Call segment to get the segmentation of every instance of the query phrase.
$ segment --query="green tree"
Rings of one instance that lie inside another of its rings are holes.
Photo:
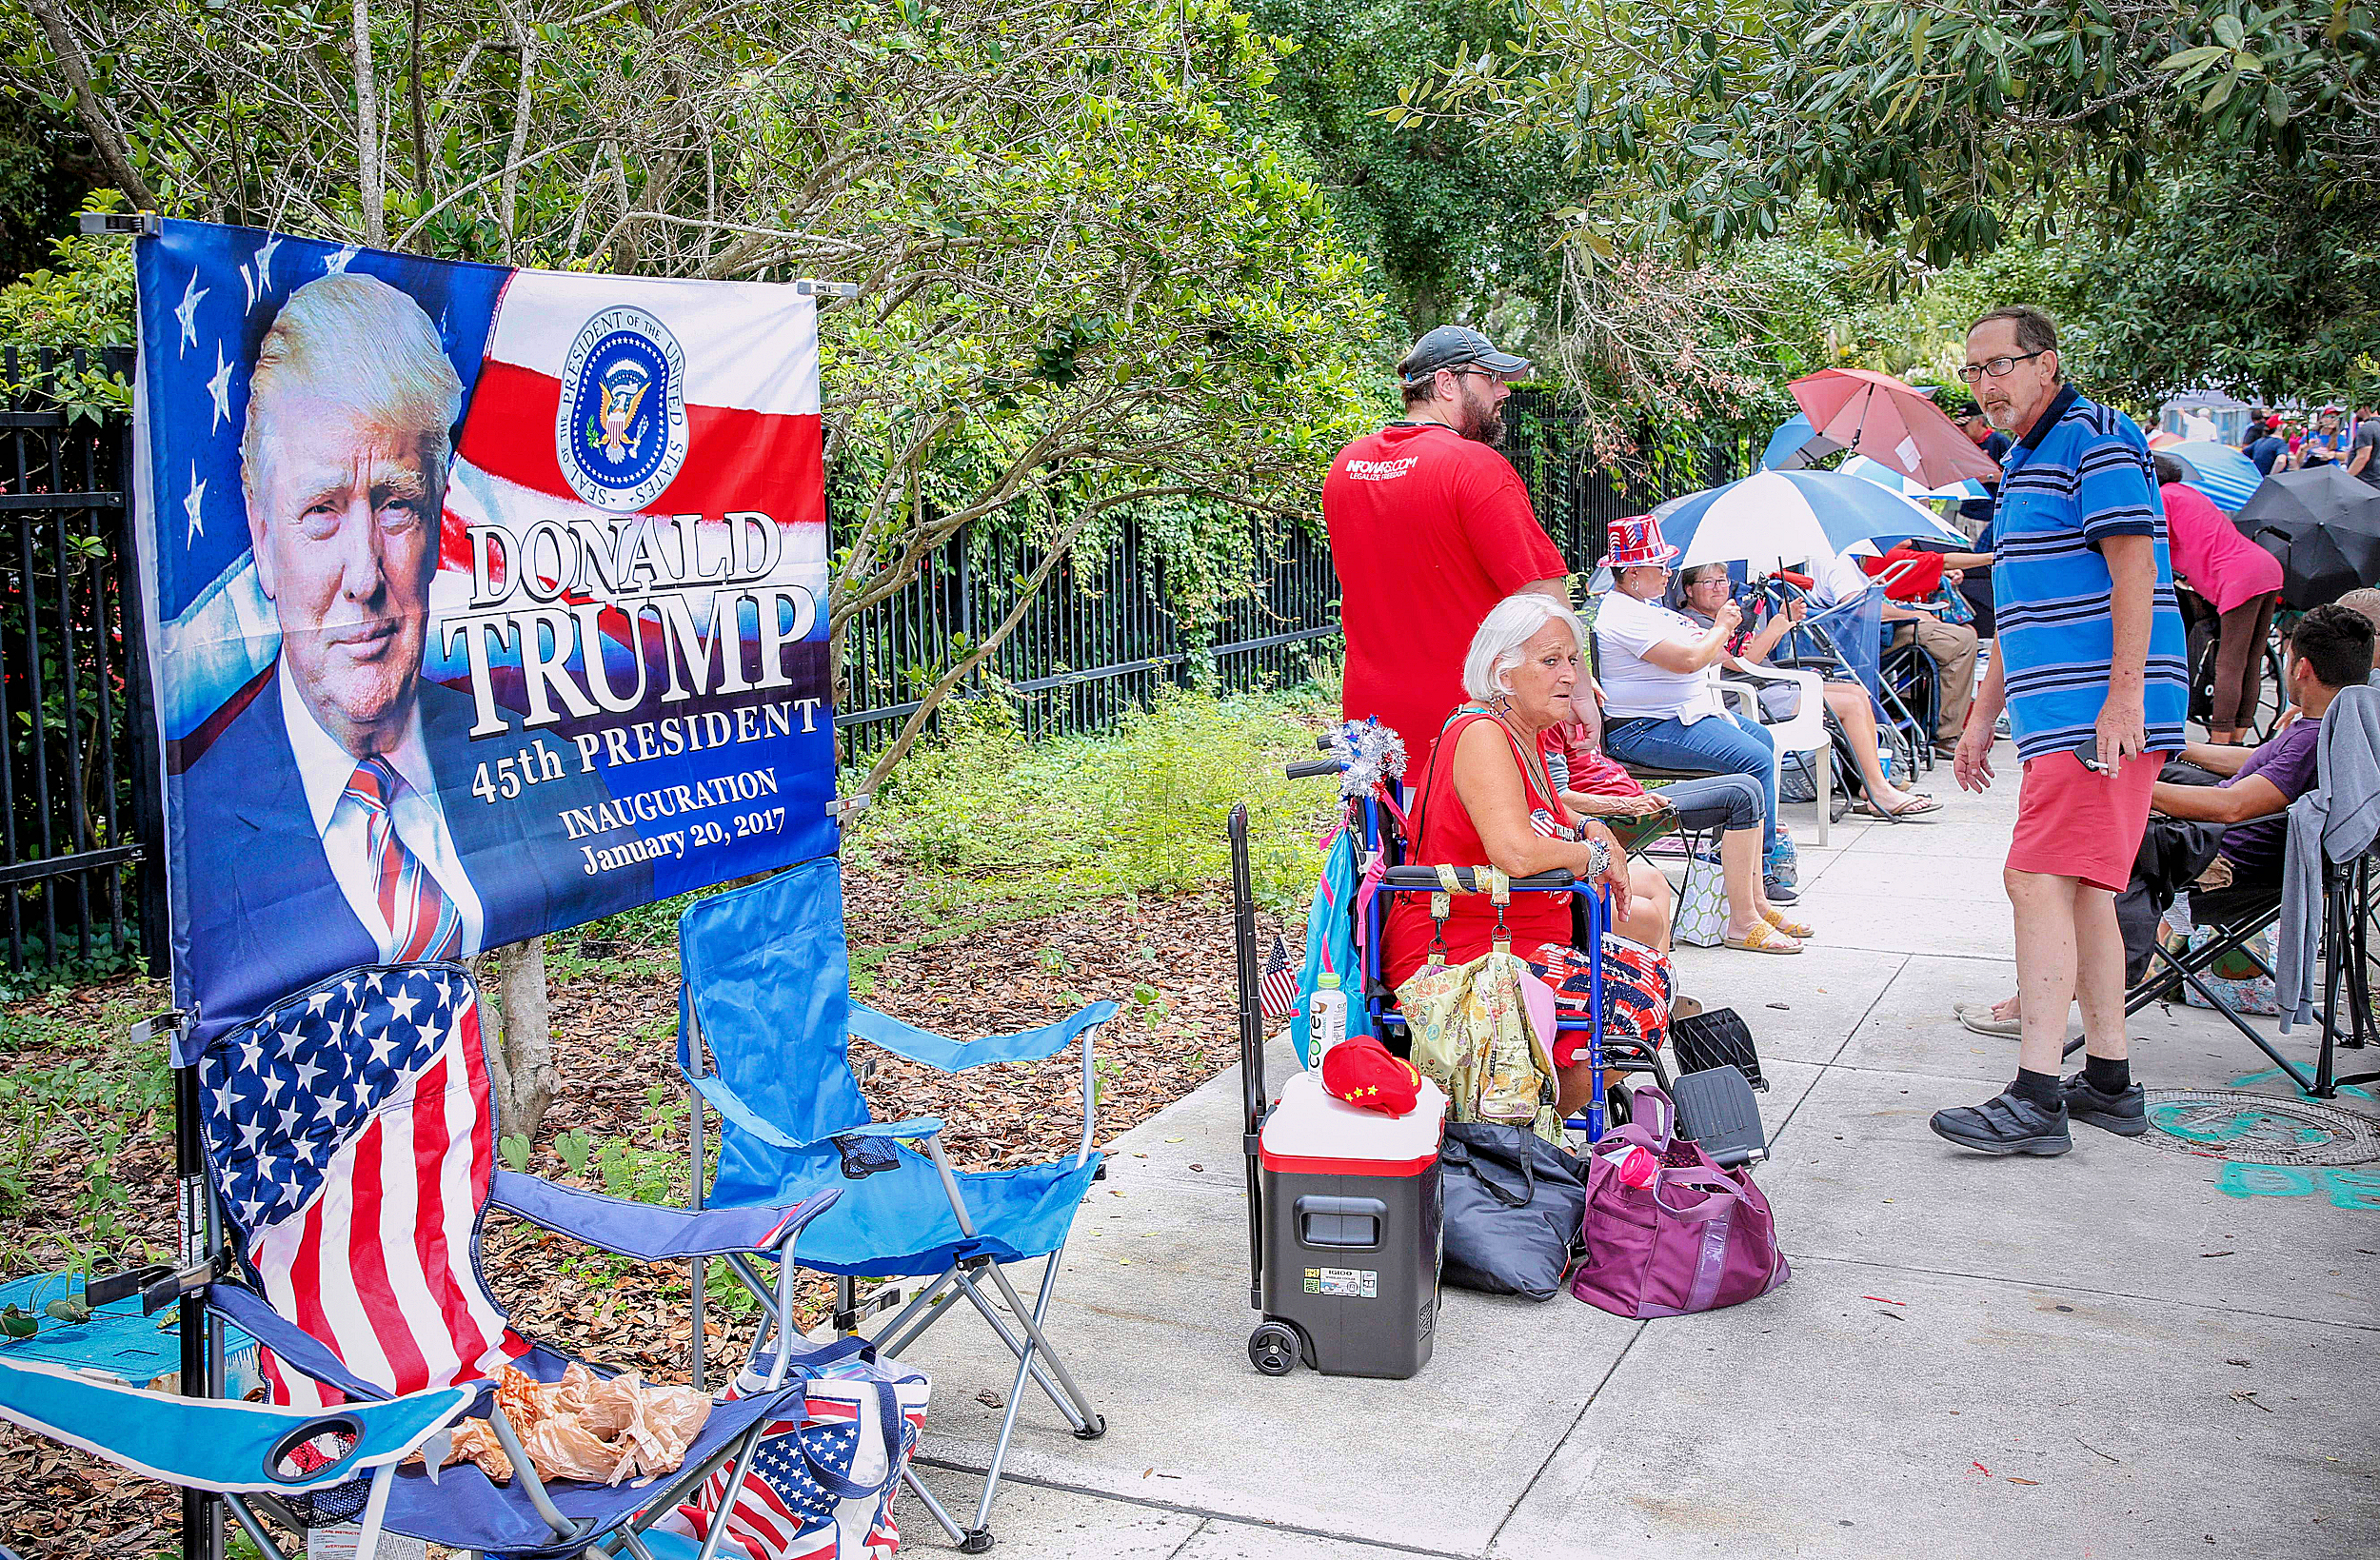
[[[1821,203],[1848,227],[1874,241],[1894,240],[1933,266],[1990,250],[2020,215],[2046,235],[2069,210],[2135,212],[2154,198],[2152,174],[2199,157],[2242,158],[2320,181],[2324,200],[2371,198],[2380,175],[2380,45],[2372,7],[2349,0],[1527,0],[1528,30],[1517,45],[1433,70],[1399,121],[1451,114],[1494,139],[1552,142],[1599,187],[1633,175],[1651,198],[1641,209],[1696,245],[1775,234],[1805,195]]]
[[[1551,216],[1572,180],[1551,147],[1479,140],[1457,125],[1394,125],[1378,113],[1409,88],[1413,61],[1512,43],[1516,36],[1512,7],[1484,0],[1249,0],[1253,27],[1297,45],[1282,58],[1267,108],[1273,122],[1294,132],[1314,160],[1350,238],[1371,254],[1407,338],[1447,321],[1491,325],[1520,339],[1535,328],[1556,287],[1557,267]]]

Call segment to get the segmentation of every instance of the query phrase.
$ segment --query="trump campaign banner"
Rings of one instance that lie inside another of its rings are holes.
[[[215,225],[170,221],[138,243],[140,560],[165,759],[176,997],[207,1037],[336,970],[377,961],[455,958],[836,848],[815,300],[795,286],[554,273],[429,260]]]

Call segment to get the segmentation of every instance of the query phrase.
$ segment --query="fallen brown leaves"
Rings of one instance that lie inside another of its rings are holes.
[[[1217,895],[1110,899],[946,935],[917,923],[895,873],[854,874],[846,886],[846,922],[854,951],[885,950],[864,1000],[900,1019],[962,1037],[1052,1023],[1086,1001],[1114,998],[1123,1009],[1099,1040],[1097,1138],[1103,1142],[1185,1094],[1236,1058],[1236,991],[1227,900]],[[635,1143],[648,1166],[675,1154],[674,1195],[683,1195],[685,1149],[674,1056],[677,969],[667,948],[556,979],[552,997],[555,1054],[565,1083],[531,1155],[532,1172],[572,1181],[552,1142],[564,1133]],[[520,1331],[570,1353],[663,1382],[685,1382],[691,1332],[684,1268],[607,1260],[574,1242],[498,1215],[484,1230],[483,1267]],[[946,1122],[945,1146],[963,1169],[1011,1168],[1073,1153],[1081,1131],[1079,1051],[1033,1064],[997,1065],[949,1076],[859,1044],[853,1060],[877,1063],[861,1086],[879,1120],[933,1115]],[[0,1538],[30,1560],[95,1554],[149,1556],[175,1548],[179,1508],[169,1490],[0,1426]],[[149,1145],[124,1154],[117,1175],[133,1193],[122,1215],[132,1232],[163,1246],[172,1239],[169,1124],[160,1116]],[[40,1169],[26,1207],[33,1228],[72,1228],[75,1167]],[[752,1319],[724,1316],[710,1309],[710,1382],[749,1345]],[[806,1275],[800,1295],[811,1323],[831,1305],[831,1285]],[[37,999],[51,1006],[82,1000],[76,993]],[[575,1183],[603,1185],[594,1164]],[[161,1006],[152,984],[137,1000]]]

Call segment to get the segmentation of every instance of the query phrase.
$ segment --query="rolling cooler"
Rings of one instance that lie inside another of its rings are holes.
[[[1442,1241],[1438,1154],[1446,1099],[1435,1083],[1423,1079],[1416,1109],[1400,1118],[1364,1111],[1329,1097],[1312,1072],[1300,1071],[1289,1080],[1277,1106],[1267,1101],[1245,808],[1239,807],[1230,819],[1251,1252],[1251,1306],[1264,1317],[1248,1341],[1250,1359],[1265,1375],[1286,1375],[1303,1359],[1324,1374],[1405,1378],[1426,1364],[1434,1345]]]
[[[1284,1374],[1302,1357],[1324,1374],[1404,1378],[1417,1373],[1433,1353],[1442,1244],[1439,1150],[1446,1097],[1425,1078],[1415,1110],[1400,1118],[1362,1110],[1328,1096],[1315,1073],[1302,1071],[1292,1076],[1258,1134],[1262,1234],[1258,1246],[1259,1308],[1266,1318],[1249,1340],[1250,1359],[1266,1374]]]

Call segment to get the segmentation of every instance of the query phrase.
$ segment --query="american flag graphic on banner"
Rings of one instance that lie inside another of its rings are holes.
[[[199,1063],[208,1147],[224,1202],[269,1306],[330,1348],[356,1374],[399,1393],[489,1376],[529,1346],[510,1330],[474,1268],[474,1227],[494,1171],[494,1127],[475,991],[459,969],[432,967],[362,970],[282,1003],[207,1051]],[[263,1365],[276,1402],[311,1407],[337,1400],[335,1393],[266,1356]]]
[[[1284,938],[1277,933],[1259,981],[1259,1003],[1264,1018],[1274,1022],[1283,1021],[1295,1013],[1298,1003],[1299,971],[1291,963]]]
[[[818,1478],[817,1468],[839,1479],[874,1484],[888,1472],[876,1451],[882,1432],[870,1420],[883,1410],[875,1382],[823,1379],[812,1384],[803,1401],[803,1420],[774,1420],[765,1433],[727,1521],[722,1552],[736,1545],[749,1560],[826,1560],[840,1554],[847,1560],[890,1560],[899,1549],[899,1532],[891,1513],[892,1488],[878,1496],[844,1499],[835,1494]],[[733,1472],[732,1461],[711,1476],[697,1504],[682,1505],[667,1527],[699,1540],[705,1539]],[[922,1376],[894,1388],[911,1446],[922,1431],[928,1400]]]

